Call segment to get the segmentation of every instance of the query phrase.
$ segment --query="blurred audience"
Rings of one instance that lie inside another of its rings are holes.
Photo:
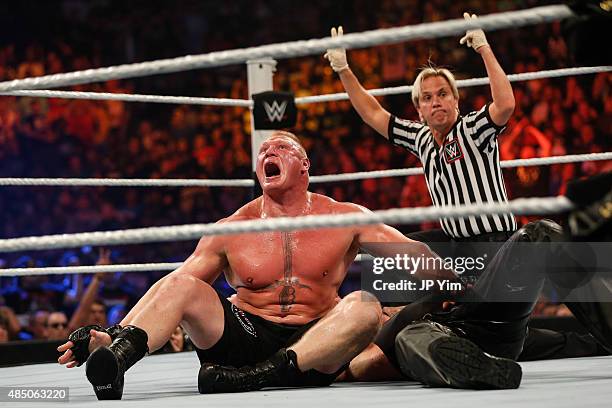
[[[5,314],[0,313],[0,344],[8,342],[10,338],[9,335],[8,319],[3,315]]]
[[[18,338],[25,340],[43,340],[47,338],[47,322],[50,312],[46,310],[36,310],[31,312],[29,316],[28,325],[26,329],[21,331]]]
[[[46,338],[49,340],[57,340],[66,339],[69,333],[68,328],[68,320],[64,312],[52,312],[47,316],[46,327]]]
[[[168,341],[160,350],[156,351],[156,354],[167,353],[173,353],[185,351],[190,351],[194,349],[191,341],[181,326],[179,325],[174,331]]]

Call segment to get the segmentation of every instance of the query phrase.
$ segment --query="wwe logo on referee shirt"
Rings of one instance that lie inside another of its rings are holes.
[[[287,105],[287,101],[282,101],[280,104],[275,100],[270,104],[266,102],[263,102],[265,110],[270,122],[278,121],[278,122],[282,121]]]
[[[463,156],[462,150],[458,140],[455,139],[448,142],[444,145],[444,156],[448,164],[462,158]]]

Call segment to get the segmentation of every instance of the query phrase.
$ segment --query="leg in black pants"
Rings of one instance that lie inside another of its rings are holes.
[[[519,357],[518,361],[528,361],[550,359],[584,357],[610,355],[590,334],[580,334],[573,332],[558,332],[550,330],[529,327],[528,332],[521,355]]]
[[[521,374],[520,367],[512,360],[517,358],[521,351],[527,330],[528,319],[538,297],[545,277],[544,273],[534,277],[532,268],[524,268],[522,262],[542,262],[542,271],[544,271],[544,257],[533,244],[533,256],[519,257],[514,244],[518,242],[543,242],[560,239],[562,231],[558,225],[545,221],[538,221],[527,225],[514,234],[496,255],[473,290],[483,301],[460,303],[449,312],[432,314],[422,321],[409,324],[395,337],[395,350],[401,371],[407,376],[431,386],[448,386],[462,388],[516,388],[520,383]],[[501,296],[506,302],[495,302]],[[488,354],[499,356],[504,358],[493,357]]]

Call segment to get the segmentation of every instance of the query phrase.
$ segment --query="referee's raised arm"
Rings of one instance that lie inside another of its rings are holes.
[[[390,113],[383,108],[377,100],[364,89],[348,66],[346,55],[346,50],[343,48],[328,49],[324,57],[328,59],[333,70],[338,73],[344,87],[349,96],[352,105],[365,123],[366,123],[384,137],[388,139],[388,126],[390,117]],[[330,30],[332,37],[343,36],[343,30],[341,26]]]
[[[459,42],[473,48],[476,52],[480,54],[485,64],[486,71],[489,78],[493,102],[489,105],[489,113],[492,121],[499,126],[504,126],[510,118],[515,108],[515,101],[511,85],[505,73],[496,58],[490,46],[487,41],[483,30],[478,29],[474,30],[468,30],[466,34]],[[477,16],[474,14],[464,13],[465,20],[476,20]]]

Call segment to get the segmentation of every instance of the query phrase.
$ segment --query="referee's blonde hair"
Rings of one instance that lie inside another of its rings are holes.
[[[423,81],[429,77],[438,76],[445,78],[449,85],[454,96],[458,101],[459,97],[459,94],[454,75],[446,68],[435,67],[437,66],[431,64],[422,68],[415,80],[412,91],[412,101],[417,109],[419,106],[419,99],[421,95],[421,89]]]

